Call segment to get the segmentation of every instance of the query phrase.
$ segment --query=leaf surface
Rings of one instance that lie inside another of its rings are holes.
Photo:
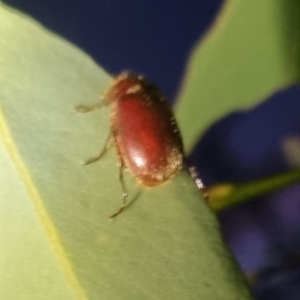
[[[98,153],[103,145],[109,130],[109,110],[105,109],[85,115],[74,114],[73,109],[78,104],[94,104],[109,83],[110,77],[86,55],[28,18],[7,8],[0,4],[0,125],[0,162],[1,166],[0,195],[0,298],[8,300],[55,299],[235,299],[251,299],[250,292],[238,267],[223,243],[215,216],[206,205],[188,174],[184,171],[170,182],[157,188],[145,189],[136,185],[134,179],[127,173],[126,178],[131,202],[127,210],[113,222],[109,222],[107,217],[118,209],[121,203],[121,189],[118,179],[115,154],[112,150],[98,163],[83,167],[79,162]]]

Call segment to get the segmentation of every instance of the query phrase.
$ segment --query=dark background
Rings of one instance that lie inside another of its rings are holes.
[[[61,1],[57,0],[5,0],[4,2],[29,14],[53,31],[71,41],[87,52],[103,67],[110,73],[116,74],[125,69],[135,70],[146,75],[159,85],[172,100],[175,96],[190,50],[212,21],[222,1],[218,0],[205,1],[201,0],[196,1],[168,0],[159,1],[147,0],[142,1],[134,0],[100,0],[96,1],[74,0]]]
[[[176,1],[166,0],[161,1],[145,0],[101,0],[95,1],[73,0],[60,1],[56,0],[5,0],[4,2],[29,14],[47,27],[80,47],[111,74],[116,74],[125,69],[133,70],[144,74],[153,81],[157,83],[171,100],[175,98],[185,70],[186,63],[192,48],[209,27],[223,2],[219,0]],[[260,105],[247,112],[235,112],[214,124],[201,139],[192,155],[193,160],[200,170],[206,184],[231,181],[238,182],[257,179],[284,171],[290,168],[283,152],[282,143],[288,138],[298,138],[300,130],[300,88],[294,87],[278,93]],[[296,185],[280,192],[224,212],[219,215],[225,237],[247,275],[251,278],[258,299],[289,299],[300,299],[300,197],[300,185]]]

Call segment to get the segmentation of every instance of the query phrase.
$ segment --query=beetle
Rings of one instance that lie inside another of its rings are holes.
[[[79,106],[75,108],[75,112],[86,113],[105,106],[111,105],[110,130],[103,148],[98,155],[84,162],[85,166],[100,160],[113,141],[117,153],[119,164],[119,179],[122,187],[123,195],[123,201],[121,206],[117,212],[110,216],[110,220],[114,218],[122,212],[126,208],[128,193],[123,178],[124,169],[129,170],[137,180],[145,186],[152,187],[159,185],[171,179],[183,168],[185,159],[182,139],[172,111],[167,100],[160,90],[143,76],[130,72],[123,72],[115,78],[112,84],[104,95],[101,102],[89,107],[85,106]],[[203,185],[194,168],[188,168],[199,189],[203,189]]]

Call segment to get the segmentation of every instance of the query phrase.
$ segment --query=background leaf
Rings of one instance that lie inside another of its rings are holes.
[[[257,103],[276,91],[299,81],[300,43],[300,3],[296,0],[281,1],[265,0],[246,1],[232,0],[227,0],[214,25],[193,53],[188,70],[187,77],[177,104],[177,113],[179,124],[182,130],[187,150],[191,150],[199,136],[212,122],[233,110],[246,108]]]
[[[299,182],[300,178],[300,169],[296,169],[281,174],[270,177],[265,178],[255,181],[242,184],[236,184],[228,183],[218,184],[213,186],[208,189],[209,198],[208,201],[211,208],[215,211],[220,211],[232,206],[233,206],[252,200],[256,199],[269,193],[277,191],[285,187]]]
[[[112,150],[100,163],[87,167],[81,166],[78,162],[97,153],[105,141],[109,124],[109,112],[105,110],[84,116],[74,114],[72,110],[75,105],[94,103],[109,81],[109,76],[82,53],[26,18],[10,11],[0,5],[0,100],[1,104],[0,119],[1,150],[0,215],[1,224],[0,235],[1,252],[0,259],[0,299],[9,299],[194,299],[229,299],[251,299],[250,293],[242,275],[222,241],[215,217],[201,198],[198,191],[188,175],[184,171],[169,183],[157,188],[147,190],[135,187],[133,178],[127,177],[132,205],[112,224],[106,218],[120,206],[121,190],[117,177],[116,159]]]

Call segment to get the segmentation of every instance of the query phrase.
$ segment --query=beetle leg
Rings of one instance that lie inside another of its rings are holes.
[[[80,105],[75,107],[74,110],[75,112],[80,113],[86,113],[91,112],[99,108],[101,108],[108,105],[108,103],[102,98],[100,102],[93,104],[95,105],[88,106]]]
[[[123,176],[124,169],[125,167],[124,162],[121,155],[117,139],[117,134],[115,130],[112,133],[114,137],[114,141],[116,145],[116,149],[119,162],[119,179],[121,184],[123,195],[122,205],[121,206],[118,211],[109,217],[111,220],[117,216],[126,208],[127,202],[128,193],[126,188]]]
[[[125,185],[123,177],[124,165],[122,162],[119,166],[119,179],[121,183],[123,194],[123,199],[122,204],[118,211],[109,217],[111,220],[120,214],[126,207],[127,203],[127,199],[128,195]]]
[[[87,165],[95,162],[101,159],[105,153],[106,153],[109,148],[110,148],[112,139],[111,133],[110,131],[108,135],[104,146],[100,153],[95,157],[92,158],[86,161],[82,162],[83,165]]]

